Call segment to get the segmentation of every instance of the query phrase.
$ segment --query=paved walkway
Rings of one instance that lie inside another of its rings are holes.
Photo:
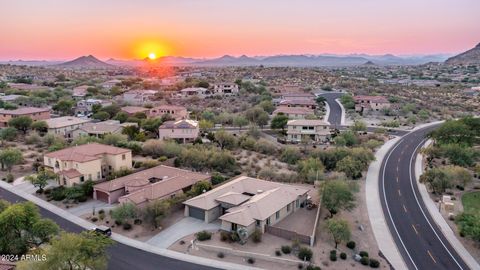
[[[67,209],[68,212],[77,216],[81,216],[87,213],[92,213],[94,208],[95,208],[96,213],[97,212],[102,209],[106,211],[107,211],[116,207],[118,205],[116,204],[112,205],[101,201],[95,200],[91,200],[84,203],[82,203],[77,206]]]
[[[30,183],[31,182],[25,181],[24,177],[20,177],[16,179],[15,179],[13,183],[13,187],[14,185],[16,189],[20,190],[29,194],[33,194],[39,189]],[[55,187],[59,185],[55,182],[57,181],[50,180],[45,188]]]
[[[186,217],[169,227],[147,241],[147,243],[157,247],[163,248],[167,248],[173,244],[177,241],[184,237],[203,230],[215,231],[220,228],[220,223],[218,220],[214,222],[210,223],[205,223],[204,221],[190,217]]]
[[[457,252],[471,269],[480,269],[480,265],[473,257],[465,248],[461,242],[460,242],[451,228],[438,210],[438,206],[431,198],[425,185],[419,182],[420,177],[423,173],[423,155],[418,154],[416,159],[415,166],[415,174],[416,182],[422,198],[429,213],[432,218],[438,226],[447,240],[449,241],[451,245]],[[429,140],[425,143],[424,147],[427,147],[433,141]]]
[[[397,138],[390,140],[383,145],[375,154],[376,159],[369,167],[366,178],[366,186],[365,193],[369,218],[374,234],[377,243],[379,248],[395,269],[408,269],[394,241],[386,222],[380,199],[379,190],[379,175],[381,166],[385,156],[387,153],[400,138],[398,136]]]

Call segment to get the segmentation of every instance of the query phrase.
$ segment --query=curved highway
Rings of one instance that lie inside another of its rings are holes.
[[[452,247],[431,217],[419,193],[415,177],[414,166],[417,154],[424,142],[427,134],[438,126],[430,126],[410,133],[404,136],[390,149],[382,163],[379,178],[379,191],[384,215],[388,226],[397,246],[409,269],[424,270],[443,270],[470,269]]]
[[[122,244],[117,242],[113,246],[109,248],[108,253],[110,257],[108,267],[108,269],[115,270],[131,270],[135,269],[150,270],[176,270],[180,269],[191,270],[211,270],[215,268],[194,264],[162,256]],[[43,217],[51,219],[57,223],[63,230],[71,232],[79,232],[83,230],[81,227],[49,211],[39,207],[40,213]],[[25,201],[24,199],[4,189],[0,188],[0,198],[9,201],[13,203],[18,202]]]

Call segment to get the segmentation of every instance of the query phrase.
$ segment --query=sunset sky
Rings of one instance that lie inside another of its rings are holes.
[[[0,60],[33,59],[62,60],[74,58],[81,55],[93,54],[101,59],[113,58],[122,59],[143,58],[154,52],[157,56],[170,55],[193,57],[217,57],[226,54],[234,55],[313,54],[329,53],[340,54],[360,53],[379,54],[414,54],[457,53],[471,48],[480,42],[480,0],[229,0],[14,0],[1,0],[0,5]]]

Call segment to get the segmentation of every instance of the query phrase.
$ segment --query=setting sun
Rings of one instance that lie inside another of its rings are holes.
[[[149,54],[148,57],[150,60],[155,60],[156,58],[156,54],[152,52],[152,53]]]

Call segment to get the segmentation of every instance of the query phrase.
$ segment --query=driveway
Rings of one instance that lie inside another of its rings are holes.
[[[147,243],[156,246],[156,247],[167,248],[182,238],[189,235],[203,230],[207,230],[214,231],[220,229],[220,221],[218,220],[211,223],[206,223],[202,220],[190,217],[186,217],[181,220],[175,224],[162,231],[158,234],[147,241]]]
[[[89,201],[82,203],[77,206],[67,209],[67,211],[74,215],[79,216],[81,216],[87,213],[92,213],[94,208],[95,208],[96,213],[97,212],[102,209],[106,211],[107,211],[116,207],[117,205],[118,204],[113,205],[97,200],[89,200]]]

